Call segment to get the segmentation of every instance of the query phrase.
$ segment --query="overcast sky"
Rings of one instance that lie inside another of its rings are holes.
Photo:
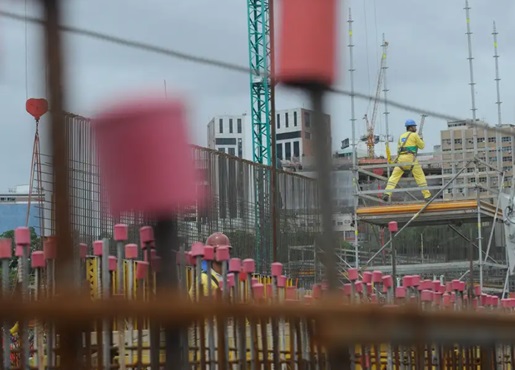
[[[374,94],[379,63],[382,32],[390,44],[387,76],[390,99],[462,117],[469,116],[471,106],[464,1],[355,0],[342,2],[340,9],[339,72],[338,87],[348,88],[347,17],[350,6],[354,17],[355,79],[356,91]],[[188,95],[191,106],[191,136],[194,143],[206,146],[206,125],[213,115],[249,113],[250,103],[248,75],[177,60],[167,57],[83,37],[66,34],[67,92],[68,110],[89,117],[103,101],[123,92],[141,88],[162,88],[166,78],[168,90]],[[243,65],[248,65],[246,0],[135,1],[131,0],[66,0],[65,24]],[[18,184],[28,183],[34,126],[32,118],[25,112],[26,97],[44,97],[41,27],[0,17],[0,101],[3,116],[0,123],[0,192]],[[515,77],[512,66],[515,58],[515,45],[508,43],[509,35],[515,34],[515,5],[513,0],[480,1],[470,0],[476,90],[477,116],[495,125],[497,119],[492,32],[492,21],[496,21],[499,34],[499,44],[503,122],[515,122],[515,113],[513,85]],[[342,96],[328,96],[328,111],[332,116],[332,131],[334,151],[350,132],[350,99]],[[277,93],[277,109],[310,107],[301,94],[280,88]],[[391,108],[389,118],[390,132],[397,136],[403,131],[403,123],[406,118],[420,119],[420,115]],[[428,117],[426,121],[425,136],[429,152],[439,141],[439,131],[445,127],[444,121]],[[356,101],[356,115],[359,135],[365,132],[362,115],[372,111],[367,101]],[[2,1],[0,8],[21,14],[25,11],[24,0]],[[33,16],[41,14],[37,1],[28,0],[28,13]],[[378,116],[376,133],[385,134],[382,104]]]

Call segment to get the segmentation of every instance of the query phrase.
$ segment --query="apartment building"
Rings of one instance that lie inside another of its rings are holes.
[[[466,164],[466,172],[455,181],[447,190],[445,199],[465,197],[475,194],[475,164],[466,162],[474,159],[474,129],[470,124],[470,120],[464,121],[449,121],[447,130],[441,130],[441,150],[443,163],[442,168],[443,175],[447,175],[446,182]],[[514,163],[513,159],[515,148],[515,142],[512,136],[498,133],[491,128],[477,128],[477,147],[479,160],[485,163],[479,165],[479,183],[483,186],[480,190],[486,196],[490,195],[489,189],[497,189],[502,177],[488,165],[492,166],[503,171],[505,175],[503,184],[507,187],[512,187]],[[515,125],[503,124],[501,128],[515,133]]]

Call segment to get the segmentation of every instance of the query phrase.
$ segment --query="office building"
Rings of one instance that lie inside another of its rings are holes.
[[[489,189],[498,189],[501,176],[496,172],[487,166],[487,164],[505,172],[504,183],[505,187],[512,187],[513,173],[513,154],[515,150],[515,142],[512,136],[498,133],[491,128],[477,128],[477,147],[479,160],[485,163],[479,165],[479,182],[482,186],[480,190],[485,196],[489,195]],[[463,167],[469,161],[474,159],[474,130],[469,121],[449,121],[447,130],[441,130],[441,149],[443,174],[448,176],[447,181]],[[469,196],[475,192],[475,163],[468,163],[466,173],[455,181],[447,190],[446,198],[457,198]],[[501,128],[515,133],[515,125],[505,124]]]
[[[276,149],[277,157],[282,160],[302,164],[305,159],[314,155],[312,145],[312,131],[313,111],[301,108],[296,109],[280,110],[276,112],[275,122],[276,128]],[[324,113],[324,123],[330,126],[331,122],[330,115]],[[328,142],[331,146],[331,134],[329,134]]]
[[[247,117],[246,115],[223,115],[219,116],[215,116],[208,124],[208,147],[236,157],[244,158],[245,153],[245,144],[246,136],[252,134],[249,127],[245,124]]]

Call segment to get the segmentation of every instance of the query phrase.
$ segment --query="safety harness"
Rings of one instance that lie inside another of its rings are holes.
[[[411,174],[417,155],[417,151],[412,151],[405,149],[405,146],[408,141],[408,139],[412,133],[413,132],[409,132],[404,142],[398,149],[398,154],[394,162],[395,163],[397,163],[400,155],[403,154],[413,154],[414,158],[413,159],[413,163],[409,169],[410,170],[404,170],[404,168],[403,167],[399,167],[403,172],[403,177],[409,177]]]

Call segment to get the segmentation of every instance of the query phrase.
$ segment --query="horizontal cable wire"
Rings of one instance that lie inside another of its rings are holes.
[[[264,77],[268,74],[264,71],[260,71],[252,70],[247,67],[223,61],[182,52],[177,50],[161,47],[141,42],[118,37],[98,32],[61,24],[60,31],[87,37],[119,45],[125,46],[175,58],[199,64],[208,65],[234,71]],[[460,118],[449,114],[437,112],[429,109],[425,109],[391,100],[387,100],[388,104],[392,106],[406,111],[418,113],[422,112],[430,116],[450,121],[466,121],[471,126],[498,132],[510,136],[515,137],[515,133],[505,128],[494,126],[479,122],[475,122],[469,119]],[[350,91],[342,88],[330,87],[328,91],[339,95],[348,96],[353,96],[360,99],[365,100],[375,99],[379,102],[384,103],[386,99],[362,93]],[[8,18],[13,20],[33,23],[42,25],[46,22],[39,18],[22,15],[0,9],[0,17]]]

